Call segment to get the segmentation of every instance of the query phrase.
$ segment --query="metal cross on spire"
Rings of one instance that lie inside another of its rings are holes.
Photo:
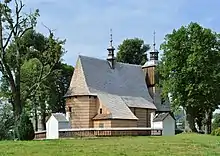
[[[115,60],[114,53],[115,47],[114,49],[113,45],[112,41],[113,43],[112,34],[112,29],[110,29],[110,45],[107,49],[109,53],[108,54],[107,60],[111,63],[110,64],[111,68],[114,69]]]
[[[112,42],[113,43],[112,33],[112,29],[110,29],[110,46],[113,46]]]
[[[156,46],[155,36],[156,34],[155,29],[153,35],[154,35],[153,38],[153,42],[154,52],[156,50],[155,46]]]
[[[110,45],[107,50],[110,51],[114,50],[113,51],[115,50],[113,46],[113,40],[112,33],[112,29],[110,29]]]

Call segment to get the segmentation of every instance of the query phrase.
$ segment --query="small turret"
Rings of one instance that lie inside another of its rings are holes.
[[[110,33],[111,31],[110,36],[110,45],[107,49],[108,51],[108,55],[107,59],[109,63],[111,68],[114,69],[115,65],[115,59],[114,52],[115,48],[113,46],[112,41],[113,43],[112,34],[112,29],[110,29]]]
[[[159,53],[157,49],[156,48],[155,35],[155,30],[154,33],[154,37],[153,48],[150,52],[150,60],[153,60],[158,61],[158,55]]]
[[[156,48],[155,35],[156,34],[154,30],[154,36],[153,40],[154,38],[153,43],[153,48],[149,50],[151,51],[149,52],[150,54],[150,60],[145,63],[142,67],[143,68],[147,68],[153,66],[157,66],[158,62],[158,56],[159,52]]]

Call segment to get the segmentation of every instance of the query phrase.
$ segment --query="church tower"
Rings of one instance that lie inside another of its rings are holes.
[[[156,84],[158,80],[158,77],[156,73],[156,67],[158,63],[158,55],[159,53],[157,49],[156,48],[155,37],[155,33],[154,31],[154,36],[153,47],[150,51],[150,60],[145,63],[142,67],[143,70],[145,74],[145,80],[150,94],[153,99],[156,91]]]
[[[156,86],[157,82],[158,84],[159,79],[158,72],[157,74],[156,68],[158,64],[159,60],[158,61],[158,56],[159,52],[156,48],[155,37],[155,31],[154,33],[153,42],[153,46],[149,53],[150,53],[150,60],[147,61],[142,67],[142,69],[145,75],[145,79],[147,87],[148,87],[149,93],[154,101],[154,105],[155,104],[157,108],[157,112],[169,112],[170,110],[170,106],[169,102],[165,101],[161,98],[161,89],[157,87]]]

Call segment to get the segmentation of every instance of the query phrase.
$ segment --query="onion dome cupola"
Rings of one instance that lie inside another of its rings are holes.
[[[142,67],[143,68],[152,66],[156,66],[158,63],[158,58],[159,52],[156,48],[155,35],[156,34],[154,30],[153,45],[152,50],[151,48],[149,54],[150,52],[150,60],[145,63]]]

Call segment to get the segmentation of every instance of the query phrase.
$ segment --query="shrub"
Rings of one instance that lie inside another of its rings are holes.
[[[211,135],[220,136],[220,128],[216,128],[218,129],[213,130],[211,134]]]
[[[29,116],[24,112],[23,112],[20,117],[20,119],[17,125],[17,138],[20,140],[33,140],[35,136],[35,134],[32,122],[31,121],[29,118]]]
[[[213,119],[214,119],[212,123],[212,129],[214,130],[218,128],[219,126],[220,128],[220,113],[216,113],[215,115],[214,113]]]
[[[14,124],[14,120],[12,112],[11,111],[10,112],[11,108],[10,106],[6,104],[4,105],[0,104],[0,140],[9,140],[13,139],[13,135],[12,131]]]
[[[175,132],[175,134],[179,134],[183,133],[183,130],[179,129],[176,129]]]

